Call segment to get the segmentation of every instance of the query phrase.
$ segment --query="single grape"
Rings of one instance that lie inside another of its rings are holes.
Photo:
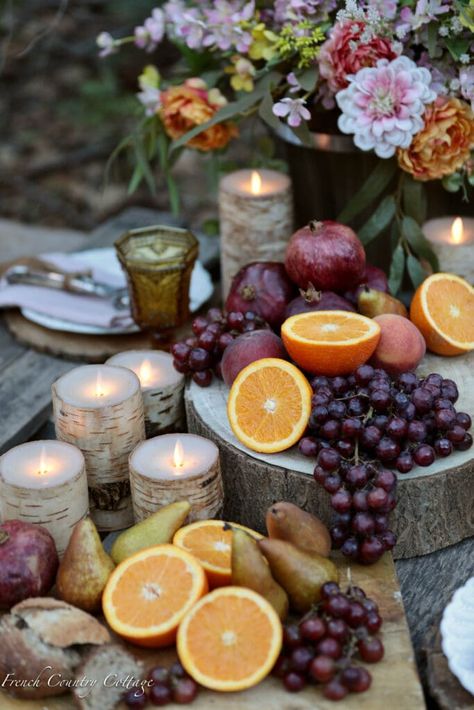
[[[345,617],[347,624],[352,628],[356,628],[364,624],[366,619],[367,613],[362,604],[358,601],[350,602],[349,609]]]
[[[334,659],[330,657],[322,655],[317,655],[311,662],[309,666],[308,672],[311,678],[318,682],[325,683],[329,681],[334,677],[336,670],[336,665]]]
[[[372,678],[370,674],[366,669],[362,667],[357,667],[358,674],[356,679],[353,675],[351,681],[350,691],[360,693],[367,691],[371,687]],[[344,671],[342,675],[344,676]],[[343,682],[344,684],[344,677]]]
[[[375,448],[380,441],[382,437],[382,433],[380,429],[374,425],[370,425],[365,427],[361,434],[360,439],[361,444],[367,449],[371,449]]]
[[[321,427],[321,435],[328,440],[334,440],[338,438],[340,434],[341,425],[339,421],[334,419],[328,419]]]
[[[368,364],[359,366],[354,372],[355,382],[360,385],[366,385],[371,381],[374,376],[374,368]]]
[[[454,448],[455,446],[456,450],[463,451],[467,450],[472,447],[473,439],[470,433],[466,432],[462,441],[454,443]]]
[[[378,513],[374,515],[375,531],[377,533],[381,533],[385,532],[388,528],[388,518],[386,514],[382,513]]]
[[[156,666],[151,668],[147,675],[147,679],[153,684],[157,683],[166,684],[169,679],[169,671],[166,667],[162,666]]]
[[[432,409],[434,401],[433,395],[426,389],[419,387],[414,390],[411,396],[411,400],[415,407],[417,411],[422,414],[427,413]]]
[[[341,671],[340,679],[343,684],[349,691],[353,691],[353,689],[357,686],[359,682],[360,668],[356,666],[348,666]]]
[[[318,391],[317,393],[312,396],[311,403],[313,407],[320,406],[327,406],[332,400],[332,395],[328,395],[327,393]]]
[[[207,330],[205,330],[198,338],[198,346],[210,352],[212,352],[216,346],[217,342],[216,334],[213,333]]]
[[[212,370],[204,370],[202,371],[194,372],[192,380],[198,385],[202,387],[209,387],[212,382]]]
[[[331,385],[333,392],[339,397],[343,395],[347,392],[348,388],[348,383],[346,378],[341,376],[336,376],[332,378]]]
[[[323,484],[324,488],[328,493],[332,494],[336,493],[341,486],[342,481],[340,477],[336,474],[332,474],[327,476]]]
[[[453,451],[453,447],[452,443],[448,438],[442,437],[443,438],[436,439],[434,443],[434,448],[437,455],[441,457],[446,457],[450,455]]]
[[[397,412],[403,414],[410,402],[410,398],[408,396],[405,392],[396,392],[393,397],[393,399]]]
[[[368,472],[367,467],[363,464],[358,464],[350,467],[346,475],[346,482],[350,487],[355,488],[363,488],[366,484],[368,480]]]
[[[435,400],[434,406],[434,410],[437,411],[443,409],[447,409],[451,411],[455,411],[454,405],[453,404],[449,399],[440,397]]]
[[[358,558],[359,554],[359,543],[356,537],[348,537],[344,543],[341,548],[341,552],[347,557],[354,560]]]
[[[320,451],[318,458],[318,463],[324,470],[329,471],[334,471],[339,468],[341,460],[341,456],[336,450],[332,448],[328,448]]]
[[[171,354],[173,355],[174,359],[181,363],[186,363],[191,349],[186,343],[182,342],[176,342],[171,347]]]
[[[349,459],[353,456],[355,448],[354,444],[352,441],[345,439],[341,439],[336,442],[336,449],[342,457]]]
[[[353,532],[364,537],[369,536],[373,534],[375,530],[375,524],[373,516],[367,512],[357,512],[354,516],[351,526]]]
[[[310,383],[313,390],[314,391],[322,387],[329,387],[330,383],[329,378],[325,376],[320,375],[313,378]]]
[[[188,363],[190,368],[195,371],[200,371],[208,369],[211,366],[212,362],[211,356],[209,352],[202,348],[196,347],[198,348],[192,348],[188,358]]]
[[[363,428],[362,422],[354,417],[350,417],[342,421],[341,431],[342,435],[350,439],[356,438],[361,432]]]
[[[299,627],[302,638],[311,641],[316,641],[322,638],[326,633],[326,625],[324,620],[317,616],[311,616],[302,621]]]
[[[401,374],[400,374],[397,381],[400,388],[404,391],[409,393],[416,387],[418,383],[418,379],[414,372],[406,372]]]
[[[356,417],[360,416],[365,413],[366,407],[361,398],[355,397],[348,402],[347,409],[349,416]]]
[[[396,475],[391,471],[387,469],[381,469],[377,474],[374,480],[374,485],[382,488],[389,493],[393,490],[396,485],[397,481]]]
[[[407,437],[409,441],[416,443],[425,441],[427,436],[427,431],[426,424],[419,420],[414,420],[409,422],[407,432]]]
[[[207,326],[206,331],[210,333],[215,335],[216,337],[220,335],[223,331],[223,326],[219,323],[214,322]]]
[[[415,418],[416,414],[416,409],[413,403],[411,401],[406,408],[403,413],[403,415],[407,422],[411,421]]]
[[[436,386],[441,387],[443,383],[443,378],[440,374],[436,373],[430,373],[425,379],[423,382],[424,386],[426,384],[431,384]]]
[[[341,682],[336,679],[333,679],[328,683],[324,686],[323,693],[325,697],[331,700],[337,701],[342,699],[348,694],[348,690]]]
[[[317,440],[313,437],[307,436],[302,438],[299,442],[298,447],[300,453],[304,456],[313,458],[317,455],[319,450],[319,446]]]
[[[316,646],[316,651],[317,655],[322,655],[327,656],[336,660],[342,656],[342,647],[340,643],[335,639],[330,637],[326,637],[319,641]]]
[[[365,625],[368,631],[373,634],[377,632],[381,628],[382,624],[382,619],[378,613],[374,611],[368,613]]]
[[[306,679],[303,673],[299,673],[294,671],[290,671],[289,673],[284,676],[283,681],[285,688],[290,692],[300,692],[305,687],[306,683]]]
[[[431,465],[434,461],[436,457],[435,454],[435,450],[430,445],[426,444],[420,444],[415,450],[413,454],[414,461],[417,465],[426,467]]]
[[[323,424],[328,420],[329,416],[329,412],[328,407],[322,405],[318,405],[312,410],[309,423],[311,427],[318,425]]]
[[[363,512],[368,510],[367,491],[363,490],[358,490],[353,493],[352,502],[354,510],[358,511]]]
[[[368,493],[367,500],[369,508],[374,509],[378,509],[383,507],[387,504],[388,495],[384,488],[380,487],[376,487]]]
[[[145,708],[147,704],[148,700],[147,696],[142,688],[132,688],[123,695],[123,700],[127,707],[137,709]]]
[[[243,313],[239,312],[230,312],[227,316],[227,326],[232,330],[236,330],[240,332],[242,331],[244,324],[246,319]]]
[[[352,506],[352,498],[351,494],[347,491],[343,489],[339,489],[338,491],[331,496],[331,505],[334,510],[339,513],[342,513],[350,511]]]
[[[195,337],[187,337],[184,342],[187,346],[191,348],[196,347],[197,343],[197,338]]]
[[[343,619],[330,619],[327,625],[328,635],[332,638],[343,644],[346,640],[348,636],[349,632],[348,626]]]
[[[340,591],[339,585],[335,582],[327,582],[322,585],[320,592],[321,599],[327,599],[334,594],[338,594]]]
[[[384,546],[380,540],[377,537],[373,536],[368,538],[363,541],[360,547],[360,561],[364,564],[371,564],[377,561],[381,557],[384,552]]]
[[[346,407],[342,401],[333,400],[335,401],[330,402],[328,406],[328,411],[331,418],[340,420],[344,418],[346,414]]]
[[[209,323],[207,319],[203,316],[197,316],[192,322],[192,330],[195,335],[198,336],[205,331]]]
[[[175,359],[173,361],[173,365],[176,370],[180,373],[183,374],[187,374],[190,372],[190,368],[187,362],[181,362]]]
[[[382,389],[377,389],[372,392],[370,398],[370,403],[373,408],[376,412],[383,412],[387,410],[390,404],[390,394]]]
[[[223,318],[223,313],[221,309],[217,307],[213,307],[208,310],[207,315],[208,320],[212,322],[221,322]]]
[[[447,433],[447,438],[453,443],[458,443],[464,440],[465,430],[462,426],[458,425],[460,424],[455,424]]]
[[[333,517],[333,521],[335,524],[347,529],[352,519],[352,512],[347,512],[345,513],[336,513]]]
[[[218,337],[217,346],[220,353],[223,353],[228,346],[234,341],[234,337],[231,333],[227,332],[226,332],[224,333],[223,333]]]
[[[172,701],[172,693],[171,688],[167,685],[161,683],[157,683],[149,689],[148,696],[148,700],[152,705],[157,706],[165,706]]]
[[[313,476],[315,480],[318,484],[323,485],[328,477],[328,473],[318,465],[314,468],[313,475]]]
[[[447,430],[451,428],[456,422],[457,417],[454,410],[446,409],[438,409],[435,414],[435,418],[436,426],[441,430]]]
[[[284,655],[280,655],[275,664],[272,670],[272,674],[276,677],[281,679],[291,670],[290,663],[290,659]]]
[[[456,424],[457,424],[462,427],[466,430],[468,430],[471,428],[472,422],[470,415],[464,412],[458,412],[456,415]]]
[[[386,430],[387,435],[395,439],[401,439],[405,437],[407,433],[408,424],[406,420],[400,417],[392,417],[388,422]]]
[[[451,402],[455,403],[457,400],[459,395],[457,385],[453,380],[449,379],[443,379],[441,385],[441,396],[448,398]]]
[[[300,672],[305,672],[307,669],[311,660],[312,660],[315,654],[314,650],[308,646],[302,646],[293,650],[290,657],[290,661],[292,670]]]
[[[383,546],[385,551],[390,551],[396,544],[396,536],[391,530],[387,530],[380,535],[379,534],[379,539]]]
[[[359,653],[363,661],[370,663],[374,663],[378,662],[383,658],[384,652],[384,647],[381,640],[373,637],[360,639],[357,645]]]
[[[293,649],[302,645],[302,636],[300,631],[300,627],[296,624],[286,624],[283,628],[283,642],[284,646]]]
[[[338,618],[344,618],[348,612],[350,607],[350,603],[346,597],[346,596],[340,593],[332,595],[325,604],[325,608],[333,617]]]
[[[397,469],[400,473],[407,473],[411,471],[414,465],[413,458],[409,451],[402,451],[396,460],[395,465]]]
[[[400,453],[400,446],[397,442],[392,439],[388,437],[384,436],[380,441],[376,447],[375,451],[377,458],[383,461],[392,461],[397,458]]]

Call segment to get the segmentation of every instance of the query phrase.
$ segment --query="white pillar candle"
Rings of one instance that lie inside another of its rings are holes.
[[[28,442],[15,447],[4,454],[0,459],[0,516],[2,520],[17,519],[44,526],[50,533],[55,542],[60,557],[66,548],[73,529],[77,522],[87,515],[89,503],[87,482],[84,457],[79,449],[68,443],[51,440]]]
[[[465,278],[470,282],[474,282],[474,218],[449,216],[430,220],[423,225],[422,229],[438,258],[441,271],[456,274]]]
[[[127,368],[135,372],[140,381],[144,401],[145,417],[145,426],[147,438],[160,434],[182,429],[184,422],[184,389],[185,377],[174,369],[172,356],[168,352],[149,350],[131,350],[113,355],[106,364],[114,365]]]
[[[190,520],[220,517],[223,505],[223,489],[218,449],[214,443],[198,435],[181,433],[158,436],[138,445],[130,457],[130,477],[134,514],[137,522],[149,516],[162,506],[180,500],[187,500],[191,505]]]
[[[145,438],[143,398],[138,377],[130,370],[120,367],[105,365],[86,365],[71,370],[56,381],[52,388],[56,436],[60,440],[76,444],[84,454],[89,488],[91,515],[99,530],[110,531],[126,527],[133,523],[128,466],[128,456],[137,444]]]
[[[223,294],[225,298],[229,290],[232,278],[242,266],[252,261],[260,260],[283,261],[286,247],[293,230],[293,207],[290,178],[285,174],[272,170],[263,169],[257,171],[248,169],[234,172],[227,175],[220,181],[219,200],[221,251],[221,273]]]

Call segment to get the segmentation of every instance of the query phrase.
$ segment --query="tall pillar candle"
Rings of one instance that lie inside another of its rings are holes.
[[[221,252],[221,272],[223,296],[227,296],[232,278],[242,266],[252,261],[260,260],[283,261],[287,243],[293,231],[293,208],[290,177],[277,171],[263,169],[255,172],[249,169],[236,171],[225,176],[220,182],[219,197]]]
[[[218,449],[214,443],[202,437],[191,434],[169,434],[153,438],[137,446],[130,457],[130,477],[134,514],[137,522],[149,516],[162,506],[176,501],[187,500],[191,505],[190,520],[213,518],[221,516],[223,505],[223,488]]]
[[[15,447],[4,454],[0,459],[0,516],[1,520],[18,519],[45,527],[50,532],[55,542],[60,557],[66,548],[73,529],[77,522],[87,515],[89,503],[84,457],[79,448],[64,442],[49,440],[28,442]]]
[[[474,218],[464,217],[452,217],[442,217],[430,220],[423,225],[422,229],[438,258],[440,270],[444,272],[453,273],[466,279],[471,283],[474,281]]]
[[[184,376],[176,371],[173,365],[173,359],[170,354],[162,351],[144,350],[131,350],[112,356],[106,364],[125,367],[135,372],[140,381],[144,402],[146,438],[150,438],[157,435],[180,430],[184,425],[184,388],[185,380]]]
[[[84,453],[89,490],[91,516],[100,531],[111,531],[126,527],[133,523],[128,466],[128,456],[138,443],[145,438],[143,398],[138,377],[128,369],[107,365],[86,365],[71,370],[56,381],[52,388],[56,435],[59,440],[75,443]]]

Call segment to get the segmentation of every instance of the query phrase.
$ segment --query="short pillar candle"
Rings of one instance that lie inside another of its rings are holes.
[[[283,261],[287,244],[293,230],[293,207],[290,177],[277,171],[264,169],[256,171],[248,169],[231,172],[220,181],[219,198],[221,253],[221,273],[223,297],[227,296],[233,277],[241,267],[250,262],[258,260]]]
[[[145,436],[143,399],[138,378],[131,370],[110,365],[86,365],[74,369],[64,375],[53,384],[52,391],[56,435],[59,440],[76,444],[85,456],[89,492],[91,516],[100,531],[112,531],[126,527],[133,523],[128,466],[128,455]]]
[[[185,380],[184,376],[176,371],[173,365],[173,357],[168,353],[163,351],[143,350],[131,350],[113,355],[106,364],[128,368],[136,374],[140,381],[144,402],[146,438],[150,438],[160,434],[178,431],[184,427],[184,390]]]
[[[138,445],[130,457],[130,479],[134,513],[136,522],[143,520],[164,505],[186,499],[191,505],[190,520],[213,518],[221,516],[223,505],[223,488],[218,449],[214,443],[202,437],[191,434],[168,434],[153,438]]]
[[[77,522],[87,515],[89,505],[87,481],[84,457],[78,448],[68,443],[51,440],[27,442],[11,449],[0,458],[0,511],[2,520],[18,519],[45,527],[53,537],[59,556],[64,553],[73,529]]]

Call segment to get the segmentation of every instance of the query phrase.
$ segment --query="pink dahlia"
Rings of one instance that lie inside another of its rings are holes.
[[[376,67],[364,68],[351,77],[349,86],[336,94],[336,101],[342,113],[338,121],[339,128],[343,133],[354,134],[354,144],[364,151],[373,150],[381,159],[393,156],[397,147],[408,148],[414,135],[424,127],[423,115],[427,104],[435,100],[436,94],[430,87],[432,79],[429,71],[423,67],[418,67],[412,60],[405,56],[401,56],[390,62],[385,59],[379,61]]]
[[[364,67],[373,67],[379,59],[394,59],[397,55],[393,48],[390,39],[373,34],[363,21],[346,20],[335,24],[327,39],[321,47],[318,58],[320,73],[323,78],[327,80],[329,87],[334,93],[348,85],[348,75],[354,74]]]

